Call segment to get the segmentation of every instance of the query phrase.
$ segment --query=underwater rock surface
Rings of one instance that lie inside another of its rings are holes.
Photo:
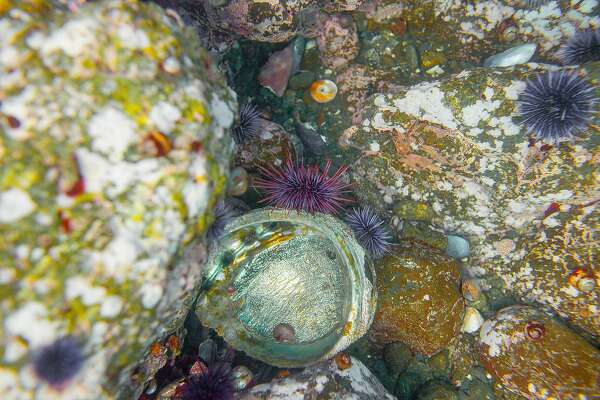
[[[592,125],[575,140],[555,145],[533,141],[518,121],[517,99],[527,80],[546,68],[535,63],[506,69],[479,69],[463,72],[444,80],[429,82],[371,97],[365,110],[363,123],[352,127],[342,134],[349,148],[360,150],[363,156],[350,166],[357,193],[363,201],[388,210],[386,215],[402,220],[420,221],[467,238],[471,249],[466,269],[473,275],[482,276],[489,274],[498,278],[525,300],[549,305],[562,315],[569,316],[569,322],[596,336],[600,324],[597,287],[584,294],[578,294],[565,285],[572,270],[585,269],[590,278],[596,278],[597,240],[586,214],[597,213],[600,183],[600,136]],[[581,221],[573,223],[587,235],[586,239],[560,240],[556,231],[566,224],[554,213],[564,209],[575,213]],[[531,262],[524,260],[534,236],[542,252],[548,239],[555,236],[553,251],[532,271],[537,255],[531,254]],[[578,71],[594,83],[600,66],[593,63]],[[568,253],[578,254],[547,265],[546,258]]]
[[[268,399],[277,400],[306,399],[323,400],[337,398],[367,400],[392,400],[396,398],[388,393],[384,387],[370,371],[356,358],[350,357],[351,366],[342,370],[334,360],[328,360],[294,373],[287,377],[276,379],[269,383],[255,386],[247,393],[238,395],[236,399],[245,400]]]
[[[464,307],[464,301],[458,289],[459,272],[456,263],[434,249],[415,243],[410,244],[392,252],[392,254],[376,262],[376,267],[378,290],[378,307],[370,334],[377,343],[384,344],[395,342],[403,342],[413,350],[429,356],[448,346],[452,339],[459,334]]]
[[[317,213],[313,214],[288,210],[267,208],[252,211],[230,221],[217,247],[211,250],[205,269],[205,288],[198,301],[196,313],[202,323],[213,329],[235,348],[269,364],[284,367],[299,367],[312,364],[337,354],[365,333],[372,321],[376,304],[375,279],[371,262],[346,226],[332,216]]]
[[[197,251],[174,265],[173,260],[194,236],[201,237],[212,220],[210,210],[223,190],[233,143],[226,133],[234,117],[235,99],[191,31],[180,32],[160,8],[132,2],[107,1],[83,5],[73,14],[43,2],[7,2],[0,7],[0,153],[3,165],[0,171],[0,315],[0,390],[6,399],[107,399],[136,389],[146,378],[141,371],[131,380],[130,374],[150,343],[178,325],[201,278],[200,260],[204,246],[201,240],[193,242]],[[39,349],[62,337],[75,337],[86,359],[79,370],[62,374],[74,377],[57,387],[46,384],[28,361]]]
[[[512,306],[502,310],[494,317],[484,323],[480,333],[479,350],[480,359],[487,371],[507,389],[526,398],[597,398],[600,394],[600,351],[571,331],[564,325],[540,311],[528,306]]]

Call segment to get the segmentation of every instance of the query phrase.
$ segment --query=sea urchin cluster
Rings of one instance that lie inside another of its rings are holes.
[[[239,114],[239,121],[237,125],[233,127],[233,137],[236,144],[242,144],[246,142],[257,135],[260,128],[261,115],[256,106],[249,103],[246,103],[240,107]]]
[[[563,70],[549,72],[541,74],[537,74],[535,78],[528,80],[526,87],[519,97],[519,112],[522,118],[521,124],[534,134],[536,139],[552,144],[569,140],[576,134],[585,130],[591,121],[597,100],[595,96],[593,87],[582,76],[570,71]]]
[[[79,371],[83,365],[85,359],[79,342],[74,336],[65,336],[41,348],[34,353],[32,362],[34,371],[39,378],[54,386],[59,386],[63,385],[73,378]]]
[[[569,65],[582,64],[587,62],[598,61],[600,60],[600,29],[593,30],[589,29],[575,33],[561,48],[558,53],[559,58],[564,65]]]
[[[256,187],[264,191],[266,195],[262,202],[281,208],[300,210],[312,213],[317,212],[334,214],[342,208],[344,204],[349,202],[348,198],[344,196],[350,185],[343,182],[341,177],[348,167],[341,167],[330,177],[329,170],[332,162],[328,160],[322,172],[317,165],[306,166],[302,163],[296,164],[289,159],[284,166],[279,168],[269,168],[260,167],[264,177],[255,181]]]
[[[375,258],[380,258],[388,252],[391,245],[391,235],[384,226],[384,222],[370,207],[366,207],[354,208],[347,213],[345,220],[355,234],[358,240],[365,249]]]

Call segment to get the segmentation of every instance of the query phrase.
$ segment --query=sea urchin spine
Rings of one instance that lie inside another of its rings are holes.
[[[534,134],[537,140],[542,140],[550,144],[554,144],[572,139],[574,135],[585,130],[591,121],[594,113],[597,100],[594,93],[594,89],[587,80],[575,73],[564,70],[537,74],[535,78],[528,80],[526,87],[519,97],[519,112],[522,118],[521,124]]]
[[[261,119],[261,115],[256,106],[248,103],[241,106],[239,112],[239,122],[233,129],[233,137],[236,144],[241,144],[245,143],[257,135],[260,128]]]
[[[598,29],[594,30],[589,29],[577,32],[561,47],[558,53],[559,58],[564,65],[569,65],[582,64],[587,62],[598,61],[600,60],[600,30]]]
[[[284,166],[279,168],[269,168],[260,167],[264,177],[255,180],[256,187],[264,191],[266,195],[262,202],[281,208],[300,210],[312,213],[316,212],[336,214],[350,200],[344,196],[350,185],[342,182],[342,176],[347,169],[346,165],[340,168],[330,177],[329,170],[331,166],[331,161],[327,161],[322,172],[317,165],[306,166],[302,163],[296,164],[289,159]]]
[[[65,384],[73,378],[79,371],[83,365],[85,359],[79,342],[74,336],[66,336],[56,340],[46,346],[41,348],[34,353],[32,362],[34,371],[39,378],[54,386],[60,386]]]
[[[375,258],[380,258],[388,252],[391,245],[391,235],[384,226],[384,222],[370,207],[366,206],[367,207],[355,208],[348,212],[345,219],[347,223],[353,231],[361,245]]]

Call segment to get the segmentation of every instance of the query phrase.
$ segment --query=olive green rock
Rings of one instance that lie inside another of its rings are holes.
[[[384,344],[395,342],[403,342],[414,351],[430,356],[447,347],[453,338],[458,334],[464,309],[464,301],[458,289],[458,281],[459,275],[456,263],[433,248],[415,242],[407,244],[376,263],[378,294],[378,307],[370,334],[377,343]]]
[[[597,398],[600,394],[600,351],[570,330],[566,326],[536,309],[528,306],[512,306],[502,310],[493,318],[485,322],[481,329],[478,348],[481,363],[491,375],[509,391],[527,398]]]
[[[0,2],[0,134],[0,305],[0,390],[4,399],[109,399],[119,396],[130,399],[146,378],[142,369],[132,381],[129,376],[149,344],[178,327],[201,277],[201,259],[204,246],[202,237],[212,218],[211,210],[224,188],[233,145],[228,132],[236,108],[234,96],[191,31],[183,31],[157,7],[133,1],[107,1],[85,4],[73,13],[45,2],[4,2]],[[78,339],[87,358],[81,370],[57,392],[36,375],[29,361],[32,354],[54,340],[71,334]],[[174,262],[192,240],[196,251]]]

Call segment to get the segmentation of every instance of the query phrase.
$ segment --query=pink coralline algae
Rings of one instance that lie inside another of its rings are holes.
[[[356,25],[351,16],[347,15],[340,14],[322,18],[321,20],[319,33],[317,37],[317,43],[320,53],[320,59],[324,66],[333,69],[339,69],[355,59],[359,52],[359,43]]]

